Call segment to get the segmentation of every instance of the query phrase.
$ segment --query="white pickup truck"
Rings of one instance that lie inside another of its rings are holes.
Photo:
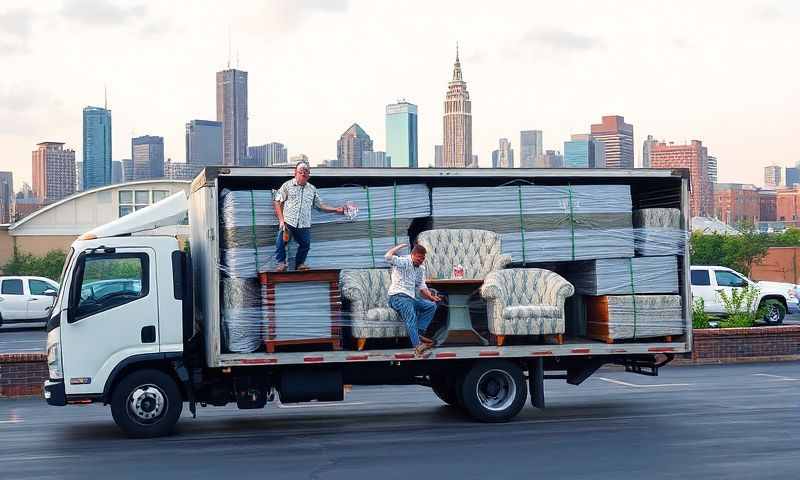
[[[741,289],[749,285],[759,289],[759,293],[754,302],[753,307],[758,308],[762,306],[767,308],[764,319],[767,324],[781,324],[788,310],[788,300],[785,290],[766,283],[755,283],[743,275],[729,268],[718,266],[691,266],[691,290],[694,298],[703,298],[705,311],[710,314],[726,314],[725,310],[720,297],[720,292],[727,292],[728,296],[736,289]]]
[[[59,289],[58,284],[48,278],[24,276],[6,276],[0,278],[0,326],[19,323],[38,323],[45,324],[49,318],[54,299]]]

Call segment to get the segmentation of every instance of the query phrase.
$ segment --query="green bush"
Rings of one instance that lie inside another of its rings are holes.
[[[769,248],[774,246],[793,247],[800,246],[800,228],[790,228],[781,233],[771,234],[758,232],[751,224],[739,224],[741,235],[703,234],[697,232],[693,233],[690,239],[691,260],[693,265],[718,265],[727,267],[749,276],[752,265],[763,259]]]
[[[12,258],[2,267],[3,275],[36,276],[49,278],[58,282],[66,257],[66,253],[61,250],[52,250],[43,256],[37,256],[27,253],[20,253],[16,250]]]
[[[701,329],[710,327],[709,321],[711,317],[706,313],[705,308],[703,297],[699,297],[694,299],[693,303],[692,320],[692,324],[694,329]]]
[[[764,308],[754,304],[760,293],[760,288],[748,285],[742,288],[733,288],[730,295],[724,289],[718,293],[726,313],[726,317],[720,321],[720,326],[724,328],[735,328],[752,327],[757,319],[763,317],[764,313]]]

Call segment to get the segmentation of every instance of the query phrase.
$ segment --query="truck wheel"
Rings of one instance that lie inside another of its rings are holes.
[[[149,369],[135,371],[121,380],[114,389],[111,400],[111,409],[114,420],[124,433],[131,437],[138,438],[147,438],[163,436],[171,433],[181,414],[183,406],[183,401],[179,388],[173,379],[162,371]]]
[[[459,406],[457,391],[457,379],[455,376],[435,375],[431,375],[431,387],[436,396],[441,399],[445,403],[455,407]]]
[[[763,318],[764,321],[769,324],[782,324],[786,314],[786,310],[782,304],[777,300],[767,300],[764,304],[765,309],[766,307],[766,312]]]
[[[514,363],[502,360],[478,361],[464,376],[460,391],[460,398],[463,402],[463,406],[472,417],[483,422],[499,423],[508,421],[518,414],[525,404],[527,397],[527,387],[522,369]]]

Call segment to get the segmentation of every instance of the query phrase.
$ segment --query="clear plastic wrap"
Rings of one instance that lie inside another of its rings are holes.
[[[685,333],[685,322],[683,315],[682,303],[680,295],[620,295],[615,296],[585,297],[587,320],[587,337],[604,341],[611,343],[618,340],[626,340],[681,335]]]
[[[384,252],[397,243],[408,243],[408,229],[413,219],[430,216],[429,189],[422,184],[380,187],[342,187],[318,189],[322,202],[332,206],[346,205],[348,215],[322,212],[312,208],[311,245],[307,263],[314,268],[370,268],[386,266],[383,257]],[[259,273],[276,269],[275,244],[278,232],[278,221],[273,208],[273,192],[269,190],[224,190],[221,199],[221,236],[223,268],[229,275],[239,277],[254,277]],[[287,259],[292,267],[297,245],[292,239],[287,250]]]
[[[688,232],[681,228],[681,213],[679,209],[673,208],[647,208],[634,210],[633,217],[635,250],[636,256],[684,255],[688,238]]]
[[[577,294],[590,295],[647,294],[675,294],[679,292],[678,269],[678,259],[674,256],[662,256],[660,257],[643,257],[616,259],[600,259],[582,262],[570,262],[563,273],[566,279],[574,285]]]
[[[470,228],[490,230],[501,234],[503,253],[511,255],[514,263],[533,263],[543,261],[566,261],[591,259],[633,257],[634,251],[630,186],[624,185],[589,185],[561,186],[518,185],[494,187],[458,187],[434,188],[432,194],[433,228]]]
[[[264,333],[264,325],[263,321],[261,287],[257,278],[249,278],[245,279],[222,277],[222,309],[221,314],[223,347],[226,351],[237,353],[250,353],[259,349],[262,344]]]

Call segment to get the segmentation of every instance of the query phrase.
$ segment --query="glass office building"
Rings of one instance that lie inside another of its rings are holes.
[[[83,111],[83,189],[86,190],[111,184],[112,178],[112,136],[111,111],[105,108],[88,106]]]
[[[391,167],[407,167],[414,168],[418,167],[418,139],[417,106],[404,101],[393,104],[387,105],[386,110],[386,155],[391,158]]]

